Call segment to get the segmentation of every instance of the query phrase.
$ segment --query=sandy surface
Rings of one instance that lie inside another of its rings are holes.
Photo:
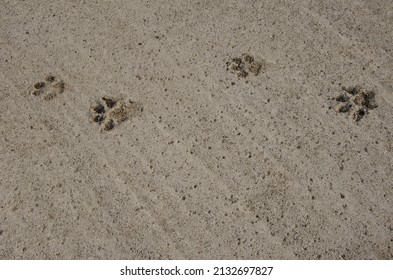
[[[42,1],[1,0],[0,17],[0,141],[1,145],[0,182],[0,259],[298,259],[393,259],[393,2],[389,0],[325,1],[310,0],[278,1]],[[359,109],[352,95],[341,89],[358,85],[367,93],[374,92],[377,108],[364,108],[365,116],[356,122],[351,115]],[[261,65],[255,76],[244,62],[244,54],[248,54]],[[342,95],[347,103],[330,99]],[[339,104],[352,107],[335,108]]]

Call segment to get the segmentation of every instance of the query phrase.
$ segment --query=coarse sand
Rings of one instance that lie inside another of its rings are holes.
[[[1,0],[0,9],[0,259],[393,259],[393,1],[389,0],[319,0],[139,1],[120,0],[106,1]]]

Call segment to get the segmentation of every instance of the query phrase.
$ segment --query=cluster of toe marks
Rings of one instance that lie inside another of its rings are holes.
[[[38,82],[33,85],[33,89],[30,93],[34,96],[40,96],[45,100],[50,100],[59,95],[63,93],[65,88],[65,85],[63,81],[58,79],[55,76],[49,75],[45,77],[45,81]]]
[[[143,111],[143,107],[139,104],[133,101],[129,100],[127,102],[122,99],[108,96],[104,96],[97,102],[92,106],[91,113],[92,120],[100,125],[102,131],[107,131],[111,130],[116,126],[125,121],[137,115]]]
[[[239,57],[233,58],[231,61],[227,62],[227,71],[229,71],[238,75],[238,77],[244,78],[248,76],[250,73],[256,76],[259,74],[264,64],[263,60],[258,59],[253,56],[249,54],[243,54]]]
[[[367,115],[369,111],[377,107],[375,96],[375,92],[366,90],[359,86],[349,87],[342,87],[343,92],[331,99],[335,102],[334,107],[335,111],[339,113],[346,113],[350,114],[355,121],[360,121],[363,117]]]

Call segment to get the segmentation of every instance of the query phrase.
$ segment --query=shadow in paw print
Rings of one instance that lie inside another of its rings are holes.
[[[65,83],[61,80],[52,75],[49,75],[45,77],[45,81],[41,81],[34,84],[33,86],[33,90],[30,91],[31,95],[36,96],[41,96],[43,100],[47,101],[52,99],[58,95],[62,94],[64,92],[65,88]]]
[[[332,102],[330,107],[335,109],[336,112],[341,113],[347,113],[351,115],[353,119],[358,122],[370,112],[368,111],[378,107],[376,103],[376,95],[374,91],[365,90],[360,86],[351,86],[349,87],[342,87],[343,92],[336,96],[331,99]]]
[[[227,71],[229,71],[238,75],[238,77],[245,78],[250,74],[257,76],[260,72],[266,68],[267,64],[264,60],[257,58],[250,54],[243,54],[239,57],[233,58],[231,61],[227,62]]]
[[[91,115],[92,121],[98,123],[102,131],[107,131],[111,130],[121,123],[136,116],[140,115],[143,110],[141,104],[130,100],[126,101],[124,99],[108,96],[104,96],[97,102],[92,106],[91,111]]]

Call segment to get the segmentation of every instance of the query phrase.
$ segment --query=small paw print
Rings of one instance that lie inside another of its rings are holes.
[[[45,81],[41,81],[34,84],[32,89],[30,93],[34,96],[41,96],[42,98],[43,99],[47,101],[52,99],[58,95],[62,94],[63,93],[65,89],[65,85],[63,81],[58,79],[55,76],[49,75],[45,77]]]
[[[117,126],[121,123],[138,115],[143,111],[143,107],[140,104],[130,100],[126,101],[122,99],[109,96],[104,96],[97,102],[92,106],[91,111],[91,117],[92,121],[98,123],[102,131],[107,131],[111,130]]]
[[[359,86],[353,86],[349,87],[342,87],[343,92],[336,96],[331,99],[332,102],[331,107],[338,113],[347,113],[351,115],[353,120],[357,122],[359,121],[369,113],[369,111],[377,107],[375,96],[376,96],[375,92],[373,91],[366,90]]]
[[[237,57],[232,59],[231,61],[227,62],[227,71],[229,71],[238,75],[238,77],[245,78],[251,73],[255,76],[257,76],[266,65],[265,61],[264,61],[253,56],[249,54],[242,54],[241,57]]]

